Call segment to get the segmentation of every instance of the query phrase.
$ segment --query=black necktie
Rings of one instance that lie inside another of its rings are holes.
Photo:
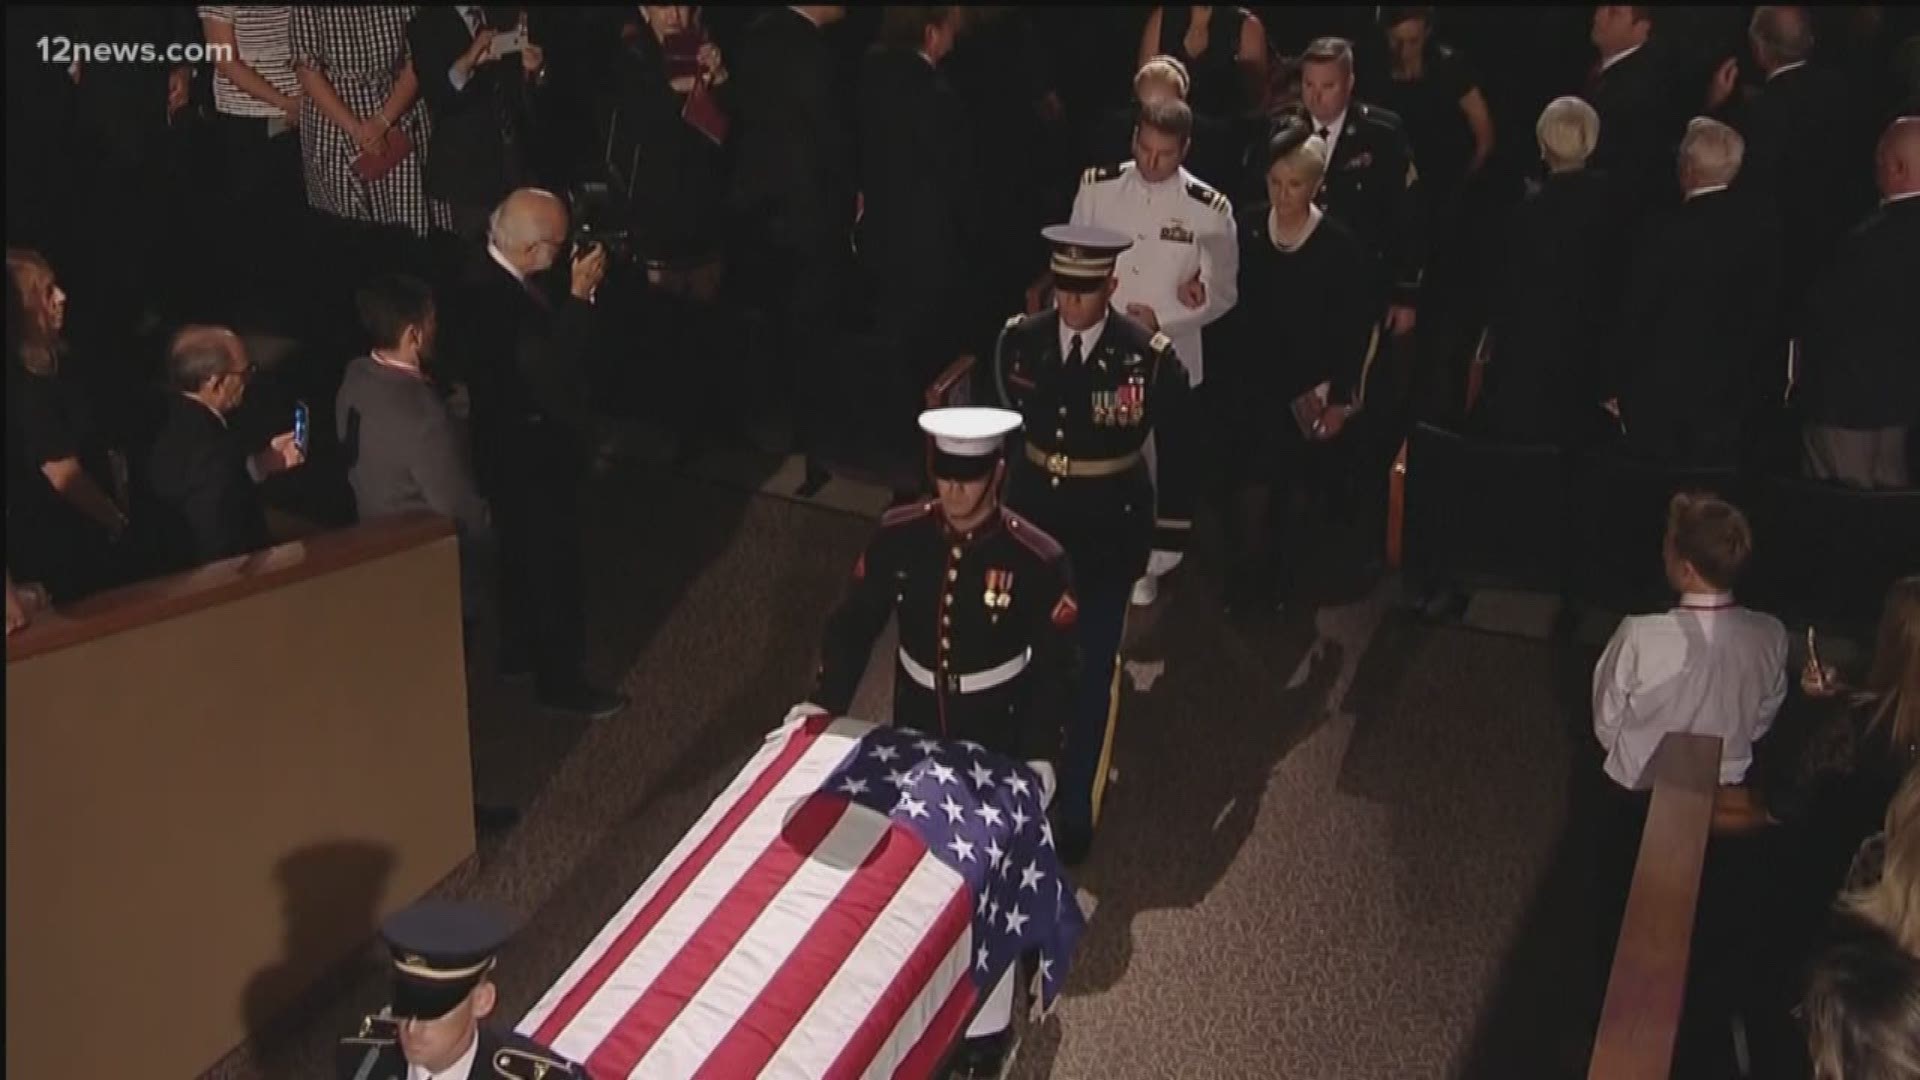
[[[1081,336],[1077,333],[1072,336],[1066,361],[1069,366],[1076,366],[1084,362]]]
[[[1325,141],[1330,141],[1330,131],[1327,127],[1323,126],[1317,132],[1318,137]]]

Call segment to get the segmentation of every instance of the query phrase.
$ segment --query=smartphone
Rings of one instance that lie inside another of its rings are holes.
[[[524,27],[497,32],[491,41],[490,52],[494,59],[523,52],[527,44],[527,34]]]
[[[294,436],[296,445],[303,454],[307,451],[309,432],[309,411],[305,401],[297,401],[294,408]]]

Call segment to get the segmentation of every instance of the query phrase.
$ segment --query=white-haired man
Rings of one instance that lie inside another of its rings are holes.
[[[1676,465],[1732,465],[1740,459],[1744,421],[1763,400],[1778,400],[1779,386],[1767,378],[1782,371],[1778,316],[1781,246],[1777,216],[1764,200],[1730,190],[1741,169],[1744,143],[1737,131],[1720,121],[1697,117],[1689,123],[1677,157],[1683,204],[1650,220],[1640,237],[1630,267],[1616,356],[1625,367],[1619,405],[1628,446],[1639,456]]]

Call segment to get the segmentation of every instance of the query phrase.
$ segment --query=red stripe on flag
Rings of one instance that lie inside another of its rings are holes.
[[[757,919],[825,839],[849,807],[845,799],[813,797],[806,800],[783,829],[746,870],[712,912],[686,940],[651,985],[613,1026],[585,1063],[592,1075],[627,1077],[663,1033],[740,942]]]
[[[926,848],[910,830],[891,825],[879,844],[847,881],[767,984],[703,1064],[696,1077],[722,1080],[759,1075],[891,902],[926,855]]]
[[[909,1007],[925,988],[941,963],[970,924],[973,905],[971,891],[962,885],[957,888],[907,961],[900,969],[824,1075],[827,1080],[855,1080],[862,1076],[885,1041],[892,1033]],[[972,979],[963,972],[962,981],[970,985]]]
[[[663,884],[660,889],[625,926],[602,955],[565,994],[532,1036],[535,1041],[551,1045],[622,964],[712,859],[735,835],[744,821],[809,750],[832,720],[823,714],[808,719],[792,734],[777,756]]]
[[[967,977],[957,985],[931,1021],[927,1029],[895,1069],[893,1076],[896,1080],[921,1080],[932,1075],[960,1031],[961,1026],[971,1011],[976,998],[973,980]]]

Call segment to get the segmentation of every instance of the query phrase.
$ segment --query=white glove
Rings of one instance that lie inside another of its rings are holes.
[[[1041,807],[1044,811],[1049,807],[1056,788],[1056,777],[1054,769],[1050,762],[1039,760],[1031,760],[1026,763],[1039,777],[1041,785]]]
[[[1153,550],[1150,556],[1146,571],[1147,575],[1154,577],[1161,577],[1175,569],[1183,560],[1185,553],[1159,550]]]

